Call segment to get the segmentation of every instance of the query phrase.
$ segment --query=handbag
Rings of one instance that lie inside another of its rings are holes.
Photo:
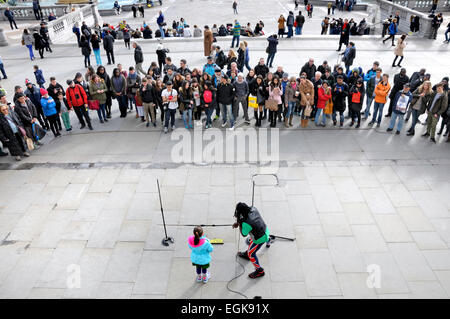
[[[32,125],[32,129],[33,135],[36,141],[38,141],[44,138],[46,134],[46,132],[39,124],[33,123]]]
[[[304,114],[307,118],[308,117],[311,115],[312,109],[312,107],[308,104],[310,103],[308,103],[305,108]]]
[[[331,98],[328,100],[327,100],[324,110],[324,114],[332,114],[333,110],[333,103]]]
[[[248,106],[256,109],[257,107],[258,109],[257,99],[258,98],[252,95],[249,95],[248,100]]]
[[[278,104],[276,100],[266,100],[265,103],[265,107],[271,111],[278,111]]]
[[[99,100],[88,100],[88,108],[91,110],[98,110],[99,108]]]
[[[32,139],[26,136],[25,137],[24,136],[25,140],[28,150],[32,151],[33,149],[34,151],[34,143]]]
[[[22,136],[26,137],[27,136],[26,133],[25,129],[23,127],[19,126],[18,127],[18,128],[20,131],[22,135]]]
[[[269,54],[269,47],[267,47],[265,52],[268,54]]]

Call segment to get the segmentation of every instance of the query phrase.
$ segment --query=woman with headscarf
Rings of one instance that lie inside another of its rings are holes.
[[[112,95],[111,89],[111,83],[109,75],[106,72],[106,70],[104,66],[99,66],[97,69],[97,75],[104,80],[104,81],[106,85],[106,101],[105,105],[106,115],[107,118],[111,118]]]

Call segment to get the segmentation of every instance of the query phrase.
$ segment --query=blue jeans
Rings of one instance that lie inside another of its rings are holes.
[[[168,128],[169,126],[169,118],[171,121],[171,127],[173,127],[175,123],[175,116],[177,109],[169,109],[169,108],[165,110],[165,128]]]
[[[418,119],[420,115],[418,110],[415,110],[413,107],[412,112],[412,122],[410,130],[413,132],[415,131],[415,127],[417,123]]]
[[[106,104],[101,104],[100,103],[99,108],[97,111],[99,119],[100,120],[105,120],[106,118]]]
[[[293,110],[295,109],[296,103],[297,102],[288,102],[288,106],[287,110],[286,115],[287,118],[291,116],[292,114],[293,116]]]
[[[345,122],[344,121],[344,116],[343,112],[338,111],[339,113],[340,124],[341,123]],[[333,111],[332,115],[332,119],[334,123],[337,120],[336,111]]]
[[[27,49],[28,47],[30,59],[33,59],[34,58],[33,47],[32,45],[26,45]]]
[[[322,111],[324,111],[324,109],[318,108],[316,111],[315,120],[315,124],[318,125],[319,123],[320,117],[322,114],[322,124],[325,125],[326,123],[326,114]]]
[[[364,117],[367,118],[368,118],[370,112],[370,108],[373,100],[374,100],[374,99],[373,95],[372,97],[366,96],[366,108],[364,112]]]
[[[165,34],[162,26],[159,26],[159,29],[161,33],[161,38],[164,39],[165,38]]]
[[[302,33],[302,26],[297,26],[295,30],[297,31],[295,31],[296,35],[301,35]]]
[[[229,116],[230,122],[230,127],[233,127],[234,125],[235,118],[234,117],[232,106],[232,104],[225,104],[219,103],[220,109],[221,114],[222,112],[222,121],[224,125],[227,121],[227,115]]]
[[[100,53],[100,49],[94,49],[94,51],[93,49],[96,61],[97,66],[98,66],[102,65],[102,62]]]
[[[237,40],[237,44],[236,47],[239,47],[240,36],[238,35],[233,35],[231,47],[232,47],[233,49],[235,40]]]
[[[274,59],[275,53],[269,53],[267,59],[267,66],[272,67],[272,64]]]
[[[213,113],[215,109],[210,106],[211,107],[207,107],[203,110],[205,110],[206,118],[206,125],[211,125],[212,123],[212,113]]]
[[[293,35],[293,26],[289,26],[288,24],[288,38],[292,37]]]
[[[374,110],[373,117],[371,123],[373,123],[377,122],[377,124],[380,124],[381,122],[383,111],[384,105],[386,104],[382,103],[375,102],[374,105]],[[378,114],[378,120],[377,117],[377,112]]]
[[[245,60],[245,67],[246,67],[249,72],[251,68],[249,64],[249,60]]]
[[[186,107],[183,111],[183,120],[186,128],[191,127],[192,127],[192,108],[186,109]]]
[[[447,42],[450,41],[450,37],[448,35],[450,32],[450,30],[447,30],[445,33],[445,38]]]
[[[398,117],[397,131],[401,131],[404,123],[404,114],[399,114],[395,112],[393,112],[392,115],[391,120],[389,125],[389,129],[393,129],[395,125],[395,123]]]

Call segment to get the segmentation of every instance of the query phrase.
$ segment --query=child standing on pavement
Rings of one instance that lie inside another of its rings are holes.
[[[196,271],[197,275],[196,281],[199,282],[207,283],[210,277],[210,273],[208,271],[210,264],[211,258],[210,254],[213,250],[212,244],[210,243],[209,239],[204,236],[202,227],[196,226],[193,231],[194,235],[188,238],[188,245],[191,250],[191,257],[192,265],[196,267]]]
[[[67,132],[72,130],[69,113],[70,107],[66,99],[61,91],[60,90],[57,94],[56,107],[63,121],[64,126]]]

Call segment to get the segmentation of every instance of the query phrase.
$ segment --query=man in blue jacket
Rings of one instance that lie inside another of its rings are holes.
[[[164,39],[165,35],[163,28],[164,21],[164,17],[162,11],[159,11],[159,15],[156,22],[157,22],[159,29],[161,33],[161,38]]]
[[[4,13],[4,14],[7,18],[10,24],[11,29],[14,30],[13,25],[14,23],[15,28],[18,29],[18,28],[15,21],[14,14],[10,9],[11,8],[7,7]]]

